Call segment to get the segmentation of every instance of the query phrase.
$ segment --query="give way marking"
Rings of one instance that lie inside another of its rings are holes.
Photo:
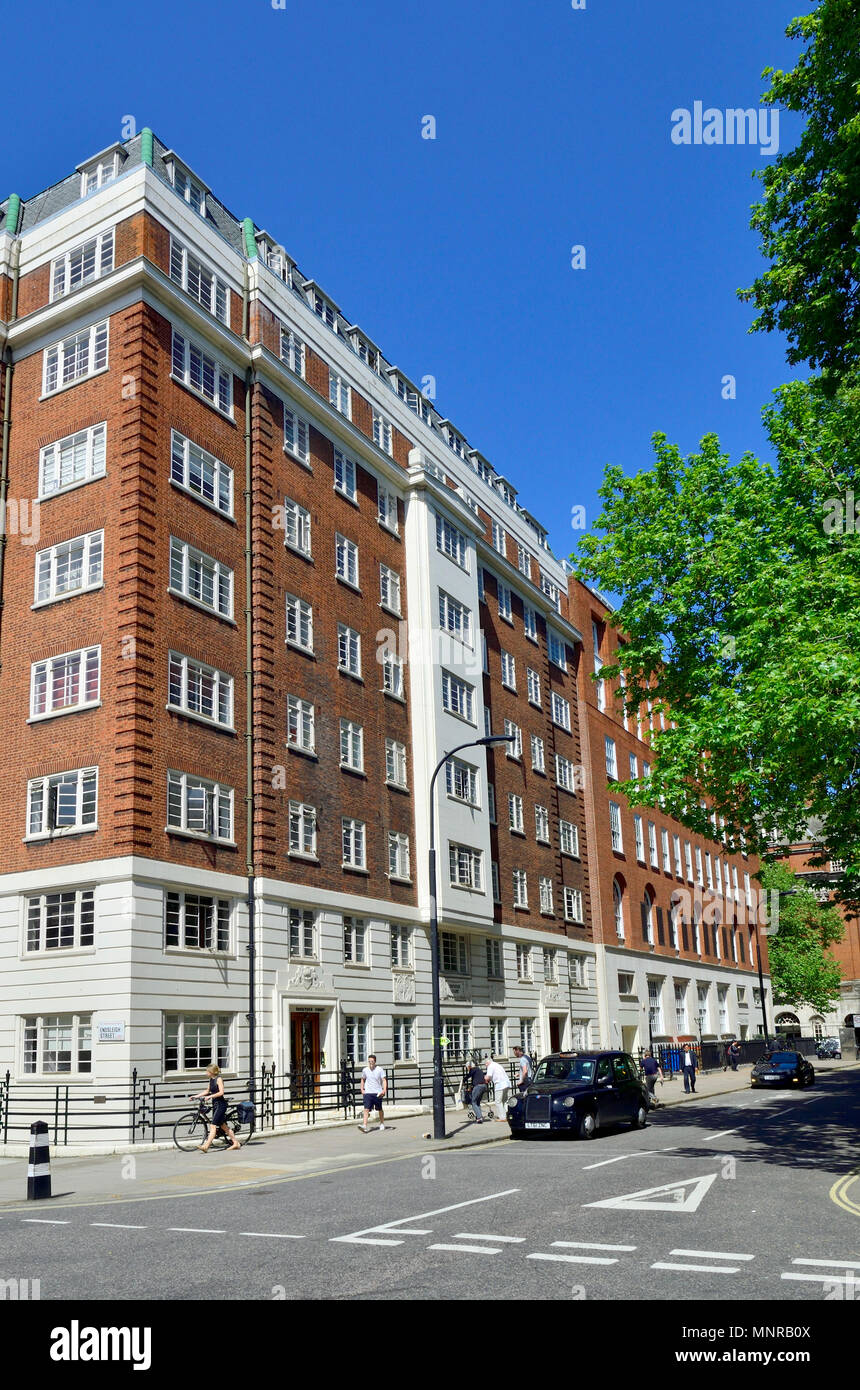
[[[402,1236],[432,1234],[431,1230],[404,1227],[404,1223],[412,1223],[455,1210],[516,1194],[521,1189],[509,1189],[501,1192],[454,1204],[427,1212],[376,1225],[345,1236],[329,1238],[335,1242],[374,1245],[399,1245],[404,1243]]]
[[[677,1181],[599,1201],[581,1204],[585,1207],[630,1209],[651,1211],[695,1212],[718,1175],[714,1173]]]

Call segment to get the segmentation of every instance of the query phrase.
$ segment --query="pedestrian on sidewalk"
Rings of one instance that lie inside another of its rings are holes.
[[[728,1049],[728,1055],[731,1068],[733,1072],[737,1072],[739,1062],[741,1058],[741,1047],[737,1040],[733,1040]]]
[[[684,1087],[685,1093],[695,1093],[695,1084],[697,1065],[696,1056],[694,1052],[691,1048],[687,1047],[682,1050],[682,1068],[684,1079]]]
[[[385,1069],[377,1065],[376,1055],[371,1054],[361,1074],[361,1088],[364,1109],[363,1124],[359,1127],[363,1132],[368,1133],[368,1120],[375,1109],[379,1112],[379,1130],[384,1130],[383,1100],[387,1094],[387,1081]]]
[[[506,1102],[510,1092],[510,1081],[507,1073],[499,1063],[487,1056],[484,1061],[485,1071],[485,1081],[494,1086],[494,1102],[497,1108],[496,1120],[506,1121]]]
[[[470,1101],[475,1113],[476,1123],[484,1123],[480,1103],[488,1090],[483,1069],[476,1062],[466,1068],[466,1086],[469,1092]]]
[[[230,1150],[238,1150],[240,1146],[232,1129],[226,1124],[227,1102],[224,1092],[223,1080],[219,1066],[212,1064],[207,1069],[207,1074],[210,1078],[207,1088],[191,1098],[211,1098],[212,1108],[208,1138],[197,1148],[202,1152],[208,1152],[219,1130],[222,1130],[231,1141]]]
[[[660,1064],[653,1054],[653,1050],[649,1048],[643,1061],[643,1069],[646,1085],[653,1105],[657,1105],[655,1094],[656,1083],[658,1078],[663,1081],[663,1073]]]
[[[522,1093],[526,1090],[533,1074],[531,1058],[521,1046],[513,1046],[515,1060],[517,1089]]]

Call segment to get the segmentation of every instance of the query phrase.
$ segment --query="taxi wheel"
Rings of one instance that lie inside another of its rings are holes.
[[[588,1140],[593,1139],[596,1133],[596,1118],[593,1112],[586,1112],[581,1117],[579,1121],[578,1134],[581,1139]]]
[[[647,1123],[647,1111],[644,1104],[640,1104],[634,1112],[631,1123],[633,1129],[643,1129]]]

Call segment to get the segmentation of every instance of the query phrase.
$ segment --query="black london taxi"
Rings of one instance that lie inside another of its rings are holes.
[[[769,1053],[753,1067],[751,1074],[751,1087],[789,1085],[805,1086],[815,1084],[815,1070],[805,1057],[795,1051],[780,1050]]]
[[[507,1102],[507,1118],[512,1139],[521,1139],[540,1132],[559,1131],[590,1139],[600,1130],[627,1122],[635,1128],[645,1127],[649,1106],[648,1091],[632,1058],[621,1051],[553,1053],[540,1061],[526,1090],[514,1093]]]

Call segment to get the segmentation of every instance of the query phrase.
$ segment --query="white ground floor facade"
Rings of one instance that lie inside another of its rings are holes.
[[[760,1037],[762,1025],[758,976],[729,964],[705,965],[694,960],[656,955],[650,951],[599,946],[597,960],[602,1035],[606,1046],[618,1047],[629,1052],[655,1044],[686,1040],[714,1041]],[[764,976],[765,1000],[769,1023],[772,1018],[769,977]]]
[[[206,873],[167,863],[124,858],[0,878],[0,1074],[17,1083],[92,1083],[95,1088],[125,1081],[132,1075],[158,1081],[198,1081],[208,1063],[218,1061],[227,1078],[247,1076],[249,991],[247,881],[241,876]],[[429,928],[418,912],[369,898],[321,893],[284,882],[256,880],[256,1061],[282,1073],[302,1067],[331,1072],[374,1051],[380,1063],[402,1069],[432,1062]],[[550,933],[486,922],[482,930],[442,922],[441,979],[443,1027],[451,1053],[476,1049],[505,1059],[521,1040],[536,1055],[556,1047],[600,1046],[597,948]]]

